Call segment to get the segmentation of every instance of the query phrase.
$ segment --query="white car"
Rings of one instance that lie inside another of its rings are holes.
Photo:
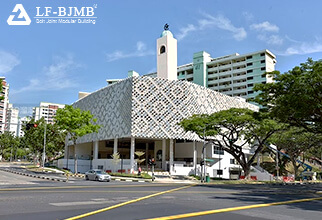
[[[105,181],[109,182],[111,180],[111,176],[102,170],[97,169],[93,169],[88,171],[85,173],[85,179],[88,180]]]

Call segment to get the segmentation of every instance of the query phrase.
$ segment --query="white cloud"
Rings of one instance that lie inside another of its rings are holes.
[[[187,27],[181,28],[180,27],[180,32],[177,36],[177,40],[179,41],[187,36],[189,33],[190,32],[196,31],[198,29],[192,24],[188,24]]]
[[[285,56],[294,55],[304,55],[313,53],[322,52],[322,43],[315,41],[317,42],[309,43],[305,42],[299,43],[290,47],[288,47],[285,51],[280,53],[279,52],[276,54]]]
[[[282,38],[278,35],[269,35],[269,36],[265,34],[261,34],[257,36],[259,40],[266,42],[267,44],[274,45],[282,45],[284,41],[283,38]]]
[[[263,32],[279,32],[279,27],[277,25],[269,23],[270,22],[266,21],[264,22],[250,25],[250,29]]]
[[[251,13],[246,11],[241,14],[245,17],[246,21],[250,21],[254,20],[254,15]]]
[[[0,53],[0,74],[5,74],[11,71],[16,66],[20,64],[20,60],[14,55],[8,52],[1,50]]]
[[[180,40],[187,36],[190,32],[196,32],[194,31],[204,30],[210,27],[215,27],[232,33],[235,40],[240,41],[246,38],[247,37],[247,33],[244,28],[240,27],[236,27],[232,24],[230,20],[222,15],[215,16],[215,17],[205,13],[203,13],[204,18],[198,20],[198,25],[189,24],[185,27],[180,29],[180,33],[178,35],[178,40]]]
[[[41,77],[35,78],[29,80],[29,84],[17,90],[13,90],[12,93],[15,94],[28,91],[52,91],[70,88],[77,86],[77,84],[73,81],[71,77],[72,75],[72,71],[80,67],[82,65],[77,64],[74,60],[73,56],[70,54],[63,56],[53,56],[53,63],[49,66],[45,66],[42,72]]]
[[[106,53],[106,56],[107,62],[117,61],[116,60],[128,58],[133,57],[141,57],[145,56],[154,55],[154,51],[150,50],[147,50],[147,47],[145,43],[141,41],[138,41],[136,45],[136,51],[126,53],[122,51],[115,51],[112,53]]]

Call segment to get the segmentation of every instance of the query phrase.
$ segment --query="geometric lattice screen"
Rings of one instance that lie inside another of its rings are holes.
[[[177,123],[183,119],[194,114],[208,114],[233,107],[246,108],[257,110],[256,106],[214,91],[186,81],[170,80],[143,76],[129,78],[108,86],[95,92],[73,104],[76,107],[86,110],[90,110],[98,120],[101,127],[98,134],[87,135],[79,139],[79,143],[89,142],[97,140],[102,140],[125,137],[168,139],[179,139],[196,140],[199,138],[192,133],[186,133]]]
[[[184,81],[170,80],[158,78],[144,77],[136,77],[133,82],[133,92],[132,97],[133,101],[132,106],[132,127],[131,132],[133,136],[145,138],[166,138],[179,139],[196,140],[199,138],[194,134],[185,132],[177,123],[181,121],[182,119],[193,115],[194,114],[208,114],[233,107],[244,108],[249,108],[253,110],[257,109],[257,107],[248,103],[244,102],[239,99],[228,96],[195,84]]]

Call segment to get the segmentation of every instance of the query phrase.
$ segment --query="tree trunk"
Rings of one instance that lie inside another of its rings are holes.
[[[298,166],[296,165],[296,161],[295,160],[290,160],[292,161],[293,169],[294,167],[294,172],[295,180],[298,176]]]
[[[250,179],[250,167],[245,164],[241,164],[242,167],[244,172],[245,178],[246,179]]]

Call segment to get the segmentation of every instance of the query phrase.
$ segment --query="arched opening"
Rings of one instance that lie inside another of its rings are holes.
[[[162,46],[161,46],[160,50],[160,54],[165,53],[165,51],[166,49],[164,45]]]

